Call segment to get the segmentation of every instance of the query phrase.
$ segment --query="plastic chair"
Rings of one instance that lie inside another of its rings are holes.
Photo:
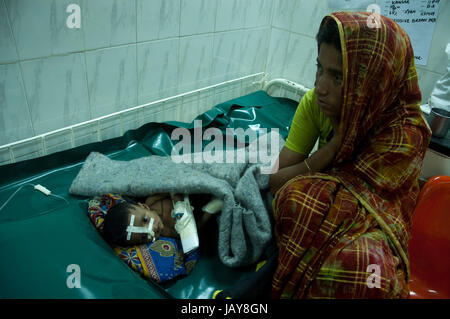
[[[450,298],[450,176],[437,176],[429,179],[421,190],[414,213],[412,221],[411,237],[409,243],[410,267],[411,274],[410,283],[410,298],[421,299]]]

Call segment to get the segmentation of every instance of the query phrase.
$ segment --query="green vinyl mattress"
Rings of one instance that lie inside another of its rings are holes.
[[[151,155],[170,156],[176,141],[171,140],[171,132],[178,127],[194,130],[194,123],[172,122],[148,123],[135,130],[128,131],[121,137],[90,144],[38,158],[0,167],[0,205],[4,206],[0,212],[0,298],[77,299],[81,298],[108,299],[146,298],[161,299],[171,298],[190,299],[212,298],[215,291],[230,288],[254,271],[256,265],[234,268],[226,267],[219,259],[213,231],[208,233],[208,240],[201,240],[199,260],[189,275],[178,277],[171,281],[160,284],[142,277],[119,258],[97,231],[87,215],[88,197],[69,195],[69,189],[88,155],[94,151],[104,154],[112,159],[127,161]],[[273,98],[261,90],[220,104],[195,118],[202,121],[202,130],[211,127],[217,128],[225,134],[227,128],[253,129],[257,133],[277,128],[280,135],[286,139],[298,102],[284,98]],[[60,197],[48,196],[33,189],[32,185],[41,184]],[[77,273],[80,286],[72,287],[68,281]],[[209,141],[203,141],[204,148]]]

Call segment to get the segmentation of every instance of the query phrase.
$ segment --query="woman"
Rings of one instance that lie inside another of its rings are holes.
[[[279,156],[279,171],[270,178],[271,191],[274,195],[275,234],[279,250],[278,265],[272,281],[272,298],[408,298],[409,266],[407,244],[412,215],[419,191],[418,178],[431,133],[420,109],[421,94],[414,64],[414,54],[407,34],[393,21],[381,15],[378,29],[367,26],[370,13],[339,12],[324,17],[317,36],[318,54],[315,88],[303,97],[296,112],[286,144]],[[320,149],[308,157],[317,136]]]

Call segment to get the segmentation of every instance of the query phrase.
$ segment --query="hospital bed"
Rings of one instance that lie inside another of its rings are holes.
[[[263,73],[252,77],[245,77],[130,109],[52,132],[1,148],[2,161],[7,164],[0,166],[0,291],[0,298],[124,298],[170,298],[195,299],[212,298],[214,292],[231,287],[255,271],[256,264],[243,267],[231,268],[222,264],[218,257],[216,244],[212,241],[200,243],[200,258],[190,274],[167,283],[160,284],[143,278],[131,269],[118,257],[93,226],[87,215],[87,198],[70,195],[68,190],[87,156],[95,150],[117,160],[130,160],[151,155],[170,155],[175,142],[171,140],[171,132],[178,127],[192,129],[192,121],[182,122],[183,112],[194,109],[200,114],[191,114],[191,119],[202,120],[203,126],[213,126],[222,130],[239,127],[254,130],[278,128],[281,136],[286,138],[292,118],[299,100],[308,89],[289,81],[280,79],[268,81]],[[177,110],[178,120],[163,120],[164,112],[183,103],[191,107]],[[163,121],[147,121],[146,112],[160,107]],[[67,280],[75,271],[79,272],[79,287],[70,287]],[[22,151],[25,144],[37,144],[36,150],[25,155]],[[118,132],[115,137],[104,133],[105,128]],[[45,186],[44,192],[39,191],[35,185]],[[55,139],[60,141],[59,145],[52,144]],[[135,119],[132,126],[127,118]]]

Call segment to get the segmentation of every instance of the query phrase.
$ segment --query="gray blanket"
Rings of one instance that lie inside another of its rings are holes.
[[[157,193],[169,192],[191,194],[211,194],[224,201],[223,209],[218,218],[218,251],[221,261],[226,265],[232,267],[247,265],[256,262],[271,239],[272,231],[270,218],[271,210],[271,202],[268,190],[269,175],[260,172],[266,172],[271,163],[265,162],[249,163],[249,148],[245,149],[246,158],[244,162],[237,159],[238,151],[232,150],[232,154],[224,155],[224,159],[228,159],[227,163],[175,163],[170,156],[150,156],[128,161],[113,160],[102,154],[93,152],[88,156],[70,188],[70,193],[85,196],[93,196],[108,193],[118,193],[124,195],[142,197]],[[277,150],[271,150],[272,159],[277,156],[284,142],[278,135]],[[234,158],[234,162],[230,163],[229,158]],[[266,139],[270,145],[271,138]]]

